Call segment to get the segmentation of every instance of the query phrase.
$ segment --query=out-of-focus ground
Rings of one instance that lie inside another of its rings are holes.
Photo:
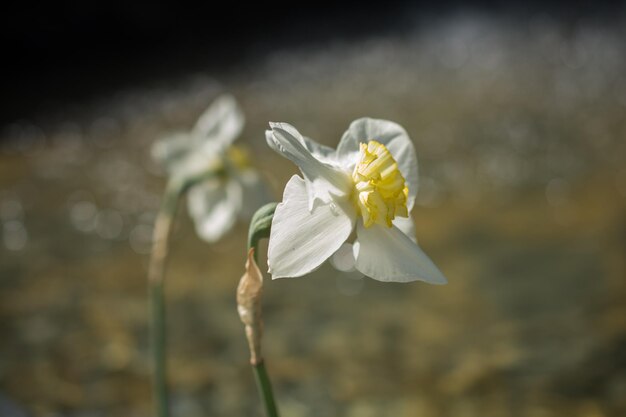
[[[269,54],[264,60],[215,80],[210,74],[194,74],[147,89],[129,90],[101,98],[77,116],[45,127],[23,120],[4,128],[0,151],[0,414],[4,416],[151,416],[145,278],[151,230],[165,180],[148,156],[151,143],[169,131],[189,128],[207,104],[222,91],[230,91],[239,99],[248,119],[242,143],[248,147],[279,200],[282,187],[297,169],[265,146],[263,133],[268,121],[289,121],[304,134],[333,146],[352,120],[365,115],[399,121],[412,135],[420,162],[420,190],[414,215],[420,244],[448,277],[448,286],[385,284],[339,273],[327,265],[305,279],[266,281],[264,350],[283,416],[617,416],[626,414],[626,26],[580,25],[568,28],[542,15],[521,23],[471,16],[434,21],[408,33]],[[219,244],[209,245],[198,239],[184,209],[179,212],[167,277],[170,341],[170,372],[175,417],[260,415],[244,337],[235,308],[235,288],[244,266],[246,225],[240,225]]]

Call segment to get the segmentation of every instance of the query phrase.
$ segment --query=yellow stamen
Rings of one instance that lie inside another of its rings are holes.
[[[251,159],[248,151],[246,148],[239,146],[233,145],[228,148],[226,153],[226,157],[229,163],[234,167],[240,170],[244,170],[252,167]]]
[[[354,198],[355,205],[362,216],[365,228],[377,223],[391,228],[394,217],[408,217],[407,201],[408,189],[405,184],[405,180],[398,168],[397,163],[387,148],[382,144],[372,139],[366,144],[361,142],[359,159],[352,174],[355,187]]]

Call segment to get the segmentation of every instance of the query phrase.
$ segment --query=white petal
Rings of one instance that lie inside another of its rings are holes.
[[[407,204],[409,211],[412,210],[418,187],[418,164],[414,146],[406,130],[398,124],[391,121],[367,118],[362,118],[352,122],[348,129],[344,134],[337,148],[337,158],[342,161],[351,161],[352,165],[348,165],[347,169],[352,170],[359,151],[359,143],[366,143],[371,140],[376,140],[387,147],[396,161],[409,189]]]
[[[305,146],[314,157],[320,161],[327,164],[332,165],[336,165],[336,150],[328,146],[320,144],[312,139],[302,135],[303,141]]]
[[[181,183],[183,183],[192,178],[199,176],[217,166],[221,166],[221,161],[218,155],[206,155],[205,153],[193,151],[178,160],[171,166],[170,173],[171,177],[178,177]]]
[[[415,225],[413,220],[410,214],[408,218],[398,217],[395,218],[392,223],[406,235],[414,242],[417,242],[416,235]]]
[[[208,242],[214,242],[218,240],[235,225],[242,202],[242,190],[240,185],[235,181],[229,181],[225,184],[220,181],[210,181],[194,186],[188,191],[188,208],[190,215],[193,219],[196,227],[197,232],[202,239]]]
[[[225,94],[214,100],[207,110],[201,115],[192,132],[193,137],[197,148],[202,147],[209,141],[213,149],[210,153],[223,151],[239,136],[243,128],[245,121],[243,113],[232,96]]]
[[[331,202],[333,196],[346,196],[350,191],[350,181],[346,173],[316,158],[309,148],[313,146],[313,141],[308,138],[308,146],[301,134],[291,125],[284,123],[270,123],[271,130],[266,131],[266,139],[269,146],[278,153],[284,156],[296,164],[300,169],[306,181],[308,197],[308,207],[311,211],[317,198],[323,203]]]
[[[448,281],[425,253],[401,231],[396,227],[388,228],[384,226],[374,225],[369,228],[364,227],[361,220],[357,225],[357,238],[359,245],[355,245],[356,269],[367,276],[380,281],[407,282],[419,280],[433,284],[444,284]]]
[[[273,278],[292,277],[298,277],[306,274],[317,268],[336,251],[349,236],[352,230],[355,217],[354,210],[351,205],[334,203],[317,205],[311,213],[308,209],[308,198],[304,180],[298,176],[293,176],[287,184],[284,191],[283,200],[277,207],[273,218],[268,253],[268,262]]]
[[[151,148],[151,155],[154,160],[165,168],[168,173],[176,172],[176,167],[188,154],[193,144],[193,142],[189,134],[180,132],[154,142]]]
[[[332,256],[330,259],[331,264],[338,270],[344,272],[350,272],[355,270],[355,259],[353,251],[353,245],[349,243],[344,243]]]

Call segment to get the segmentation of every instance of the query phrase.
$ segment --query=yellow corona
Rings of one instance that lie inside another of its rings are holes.
[[[397,163],[387,148],[376,140],[371,140],[366,144],[361,142],[359,158],[352,174],[355,188],[353,199],[358,211],[363,218],[364,226],[369,227],[376,224],[392,227],[392,222],[395,217],[408,217],[407,201],[408,189],[405,184],[405,180],[398,168]]]

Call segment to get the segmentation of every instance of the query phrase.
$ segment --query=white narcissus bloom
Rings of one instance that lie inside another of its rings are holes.
[[[381,281],[407,282],[419,280],[434,284],[446,284],[446,278],[415,242],[415,229],[409,213],[413,207],[418,185],[417,160],[413,144],[405,130],[399,125],[391,121],[363,118],[353,122],[343,136],[336,150],[319,144],[303,136],[291,125],[284,123],[270,123],[271,130],[266,131],[266,139],[270,147],[296,164],[304,177],[294,175],[286,185],[282,202],[277,206],[272,223],[268,254],[268,262],[273,278],[296,277],[309,273],[338,251],[343,255],[342,266],[349,264],[368,277]],[[356,227],[356,239],[348,252],[345,244]]]
[[[259,175],[250,163],[245,150],[232,145],[242,131],[245,122],[243,113],[232,96],[222,95],[216,99],[200,117],[195,126],[190,132],[180,132],[154,143],[152,150],[152,157],[165,168],[170,178],[180,184],[191,184],[188,193],[188,209],[200,237],[209,242],[216,241],[232,228],[238,218],[247,219],[253,214],[253,210],[267,200],[267,191]]]

